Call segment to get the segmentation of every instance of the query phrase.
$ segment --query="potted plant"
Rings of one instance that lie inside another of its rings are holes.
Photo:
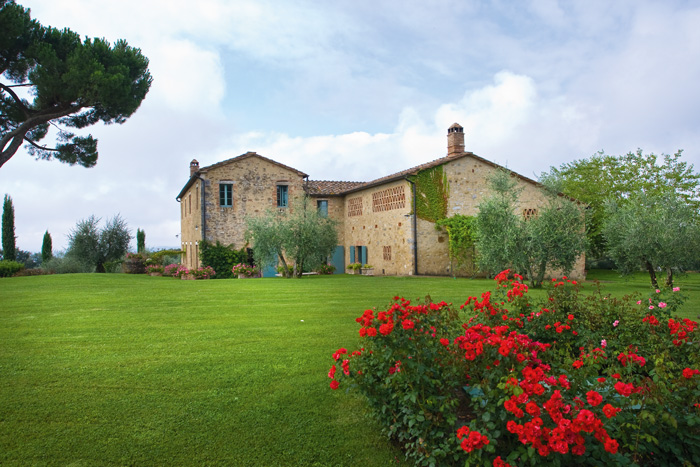
[[[163,276],[164,271],[164,267],[161,265],[154,264],[150,264],[146,266],[146,273],[147,273],[151,276]]]
[[[361,274],[364,275],[373,276],[373,270],[374,270],[373,266],[369,265],[370,264],[366,264],[361,267]]]
[[[210,266],[201,267],[196,269],[190,270],[190,274],[193,276],[195,280],[209,279],[216,274],[215,270]]]
[[[347,265],[347,268],[350,272],[350,274],[361,274],[362,263],[351,263]]]
[[[260,271],[256,266],[240,263],[235,265],[232,269],[232,273],[238,277],[239,279],[255,277],[259,276]]]
[[[193,280],[194,276],[190,273],[190,271],[187,267],[183,265],[179,265],[176,270],[174,276],[184,280]]]
[[[146,272],[145,267],[146,260],[147,258],[145,254],[141,253],[127,253],[125,259],[122,263],[122,269],[124,273],[133,274],[142,274]]]
[[[171,277],[175,277],[177,273],[177,271],[180,265],[178,264],[174,264],[174,263],[164,267],[162,275],[164,276]]]
[[[321,264],[316,270],[317,273],[321,275],[329,275],[333,274],[336,268],[333,265],[329,264]]]

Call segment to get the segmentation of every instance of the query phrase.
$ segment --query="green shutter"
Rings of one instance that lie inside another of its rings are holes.
[[[350,246],[349,248],[350,256],[350,263],[354,263],[355,261],[355,248],[354,246]]]
[[[277,185],[277,206],[280,207],[287,207],[288,205],[288,186],[284,185]]]
[[[220,206],[227,207],[232,207],[232,184],[221,183],[219,186]]]

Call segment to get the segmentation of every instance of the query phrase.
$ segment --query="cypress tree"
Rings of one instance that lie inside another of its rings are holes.
[[[11,197],[7,194],[5,194],[3,206],[2,223],[2,243],[4,259],[14,261],[16,260],[16,251],[14,219],[14,210]]]
[[[41,255],[42,255],[42,262],[45,263],[53,258],[52,249],[52,240],[51,236],[47,230],[44,235],[43,240]]]
[[[140,253],[144,253],[145,251],[145,233],[142,229],[137,229],[137,236],[136,234],[137,242],[137,252]]]

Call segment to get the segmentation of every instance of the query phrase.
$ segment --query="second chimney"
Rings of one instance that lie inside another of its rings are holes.
[[[463,127],[457,123],[455,123],[449,127],[447,136],[448,144],[448,152],[447,156],[450,157],[463,154],[465,150],[464,136]]]
[[[192,177],[198,170],[199,172],[199,162],[195,159],[193,159],[190,164],[190,177]]]

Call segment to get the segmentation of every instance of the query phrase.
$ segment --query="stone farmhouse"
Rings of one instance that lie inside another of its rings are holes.
[[[487,181],[491,173],[503,167],[464,150],[464,129],[455,123],[447,131],[447,156],[368,182],[309,180],[308,174],[252,152],[202,168],[196,159],[190,163],[190,177],[176,198],[181,205],[181,246],[184,252],[183,261],[189,268],[200,265],[199,243],[203,240],[241,247],[245,246],[246,217],[262,213],[269,209],[289,209],[291,199],[307,194],[320,210],[338,222],[339,244],[331,260],[338,273],[344,273],[347,265],[356,262],[373,265],[375,275],[451,275],[446,232],[435,229],[435,216],[427,215],[417,205],[429,198],[441,199],[442,218],[456,214],[475,215],[479,204],[489,193]],[[538,182],[514,173],[521,191],[518,209],[526,219],[537,214],[538,209],[546,203],[544,189]],[[584,259],[582,256],[569,276],[580,279],[584,277]],[[274,267],[263,271],[265,277],[275,275]]]

